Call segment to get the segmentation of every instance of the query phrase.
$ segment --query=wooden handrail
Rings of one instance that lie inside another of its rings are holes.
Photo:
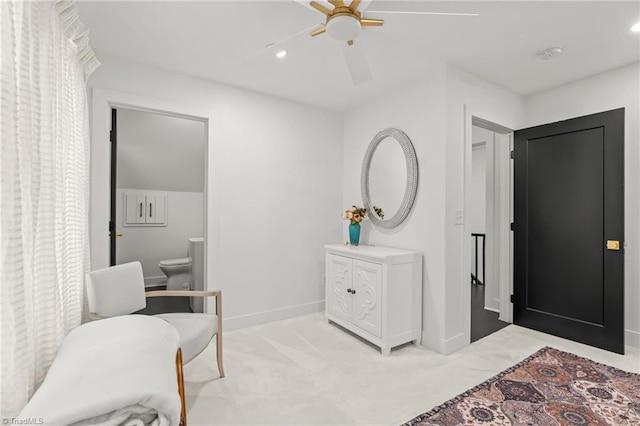
[[[475,274],[471,272],[471,284],[484,285],[485,283],[486,275],[485,271],[486,267],[486,234],[482,233],[471,233],[473,239],[474,237],[475,247],[474,253],[475,259]],[[478,240],[480,237],[482,240],[482,280],[480,280],[478,269]]]

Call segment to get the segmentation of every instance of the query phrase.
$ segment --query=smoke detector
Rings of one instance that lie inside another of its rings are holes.
[[[552,47],[544,50],[540,51],[537,53],[537,57],[542,60],[550,60],[554,58],[556,56],[562,53],[562,48],[560,47]]]

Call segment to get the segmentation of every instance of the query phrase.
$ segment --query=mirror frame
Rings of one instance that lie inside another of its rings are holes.
[[[407,135],[399,129],[393,128],[387,128],[376,134],[370,143],[364,156],[361,174],[361,189],[364,206],[372,223],[378,227],[388,229],[394,228],[400,225],[406,218],[411,210],[417,194],[418,178],[418,165],[416,153],[413,144]],[[395,139],[400,145],[404,154],[407,172],[407,177],[404,195],[402,203],[398,209],[392,217],[388,219],[382,219],[376,213],[371,200],[369,185],[369,175],[374,153],[381,142],[388,137]]]

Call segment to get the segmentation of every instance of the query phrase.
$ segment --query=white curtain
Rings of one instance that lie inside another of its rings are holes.
[[[84,296],[83,277],[89,266],[88,235],[89,188],[89,142],[86,79],[99,64],[88,44],[88,35],[79,20],[75,4],[70,1],[46,2],[18,1],[0,1],[0,136],[0,277],[1,281],[0,302],[2,326],[1,343],[1,404],[3,417],[17,414],[42,381],[63,337],[81,322]]]

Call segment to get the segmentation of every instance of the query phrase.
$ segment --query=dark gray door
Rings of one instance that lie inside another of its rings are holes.
[[[624,353],[624,283],[623,279],[624,189],[624,108],[516,131],[514,135],[514,323],[523,326],[619,353]]]

